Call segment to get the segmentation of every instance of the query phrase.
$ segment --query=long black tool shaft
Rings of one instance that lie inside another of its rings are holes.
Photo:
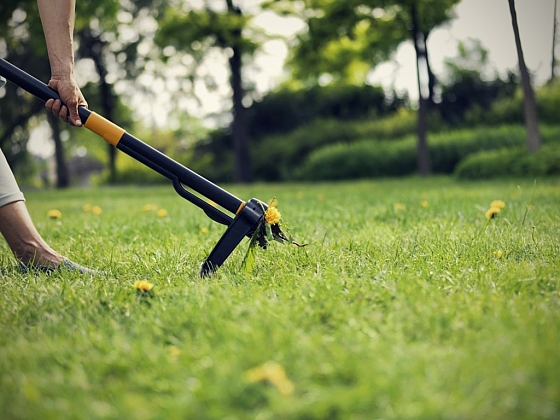
[[[177,180],[182,184],[190,188],[229,211],[236,214],[243,208],[244,202],[235,196],[216,185],[128,133],[123,129],[98,114],[83,107],[79,107],[80,118],[85,127],[99,135],[106,141],[173,181],[175,186]],[[35,96],[45,102],[51,99],[60,99],[57,92],[42,82],[5,60],[0,59],[0,75],[4,77]],[[188,200],[203,209],[214,220],[219,219],[223,223],[228,220],[227,216],[217,210],[213,210],[198,199]],[[211,216],[215,213],[216,217]]]

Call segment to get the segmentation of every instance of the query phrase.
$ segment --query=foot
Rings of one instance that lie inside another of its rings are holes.
[[[56,271],[62,272],[63,271],[67,271],[74,272],[82,274],[94,275],[101,274],[99,271],[93,270],[71,261],[68,259],[64,259],[61,263],[57,265],[38,265],[31,263],[24,263],[20,261],[20,270],[25,274],[31,271],[43,272],[47,274],[50,274]]]

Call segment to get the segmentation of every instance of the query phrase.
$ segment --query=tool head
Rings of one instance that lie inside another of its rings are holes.
[[[267,239],[265,215],[269,205],[257,199],[253,198],[247,202],[231,223],[201,267],[200,276],[207,277],[214,273],[233,251],[245,236],[255,240],[257,244],[263,248],[267,246]],[[288,241],[288,239],[277,224],[271,226],[272,238],[280,242]]]

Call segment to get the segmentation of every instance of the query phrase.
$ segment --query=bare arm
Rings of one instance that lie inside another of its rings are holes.
[[[75,0],[37,0],[38,6],[46,41],[51,69],[51,79],[48,85],[58,91],[62,101],[47,100],[46,107],[55,115],[75,126],[82,126],[77,109],[79,105],[88,106],[74,79],[74,61],[73,38],[75,14]]]

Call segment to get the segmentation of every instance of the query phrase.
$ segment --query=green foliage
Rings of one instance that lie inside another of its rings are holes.
[[[482,112],[467,113],[466,121],[470,124],[522,124],[524,120],[522,91],[519,87],[512,97],[500,99],[494,102],[489,110]],[[535,91],[539,121],[542,124],[558,124],[558,110],[560,106],[560,82],[545,85]]]
[[[529,153],[526,148],[512,148],[480,152],[468,156],[457,165],[455,173],[459,179],[490,179],[500,177],[540,177],[554,175],[560,175],[560,144],[544,145],[540,150],[535,153]]]
[[[253,158],[255,174],[259,179],[273,181],[293,179],[293,171],[304,163],[310,155],[326,146],[340,143],[342,147],[352,147],[350,144],[365,138],[371,139],[376,142],[381,139],[394,139],[414,133],[416,126],[416,117],[414,113],[403,110],[392,116],[379,120],[341,121],[334,119],[317,119],[311,123],[286,134],[267,137],[253,147]]]
[[[314,180],[334,180],[388,176],[402,176],[412,174],[416,171],[416,140],[413,136],[399,141],[380,141],[364,140],[348,145],[339,144],[327,146],[311,153],[308,160],[295,174],[297,179]],[[505,126],[497,128],[484,127],[472,130],[460,130],[432,135],[429,139],[432,168],[435,173],[453,173],[457,164],[463,159],[472,154],[485,150],[494,150],[509,147],[524,147],[526,140],[524,128],[519,126]],[[560,144],[560,127],[542,127],[543,143]]]
[[[299,35],[288,64],[292,70],[293,78],[305,86],[330,83],[355,84],[359,85],[365,83],[369,71],[381,62],[386,61],[402,42],[410,39],[411,10],[413,5],[417,8],[420,30],[425,34],[453,18],[452,9],[459,0],[432,0],[420,2],[412,2],[408,0],[395,0],[382,2],[367,0],[348,0],[344,2],[313,0],[300,1],[297,8],[291,0],[269,1],[271,8],[304,18],[308,30]]]
[[[309,158],[305,163],[295,174],[296,179],[316,181],[321,180],[337,180],[397,176],[414,173],[416,169],[416,163],[415,142],[413,138],[396,142],[358,141],[348,145],[340,144],[329,145],[310,154]]]
[[[213,278],[198,279],[199,266],[225,230],[166,186],[155,188],[112,188],[27,193],[29,212],[43,237],[57,250],[76,261],[104,271],[104,275],[91,278],[72,273],[21,274],[5,243],[0,243],[0,323],[2,330],[0,368],[2,419],[72,419],[296,419],[300,420],[433,419],[558,419],[560,415],[560,338],[559,281],[560,192],[557,179],[534,181],[457,182],[451,177],[350,183],[235,186],[231,191],[242,198],[275,196],[294,236],[309,245],[303,248],[273,244],[267,251],[257,250],[254,270],[249,274],[240,267],[249,240],[244,240]],[[495,198],[507,203],[497,218],[487,221],[484,212]],[[261,380],[249,378],[248,372],[270,364],[280,367]],[[155,285],[150,294],[137,293],[133,282],[144,279]],[[167,218],[142,209],[148,202],[168,211]],[[86,203],[102,207],[100,216],[82,210]],[[45,213],[55,207],[63,213],[61,219],[50,220]],[[292,388],[279,387],[278,379],[290,380]]]
[[[274,134],[282,134],[296,129],[318,119],[336,119],[342,121],[359,120],[369,118],[379,118],[391,114],[407,104],[407,98],[399,95],[394,91],[390,97],[380,86],[364,85],[360,86],[348,85],[338,85],[334,86],[315,86],[305,89],[291,89],[287,87],[283,87],[266,95],[261,101],[253,103],[247,112],[248,122],[251,137],[259,139]]]
[[[546,124],[557,124],[559,120],[560,100],[560,80],[558,80],[554,83],[545,85],[536,91],[536,97],[539,119],[540,122]]]
[[[248,110],[248,121],[250,129],[252,162],[256,178],[260,180],[277,181],[285,178],[284,172],[288,173],[306,158],[309,152],[315,148],[327,144],[367,137],[378,137],[389,138],[413,132],[416,123],[414,113],[401,107],[407,100],[396,95],[388,98],[382,88],[367,85],[363,86],[343,86],[313,87],[306,89],[294,90],[283,88],[266,96],[262,101],[254,103]],[[230,130],[217,130],[208,137],[207,141],[197,144],[193,158],[193,169],[207,177],[219,181],[231,181],[232,165],[232,138]]]
[[[240,36],[244,28],[249,25],[250,17],[230,10],[224,13],[215,11],[208,6],[201,10],[190,10],[186,12],[173,6],[168,6],[160,22],[160,29],[156,37],[156,42],[162,46],[172,46],[179,51],[184,50],[194,53],[203,52],[203,47],[213,46],[221,48],[236,47],[241,48],[244,52],[252,54],[258,47],[257,43],[246,37]]]

